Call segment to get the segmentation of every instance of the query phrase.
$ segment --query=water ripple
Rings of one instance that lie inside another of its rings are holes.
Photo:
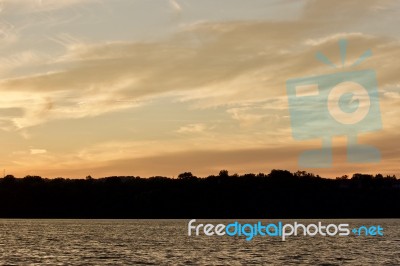
[[[1,219],[0,224],[0,264],[5,265],[148,265],[300,265],[400,265],[399,243],[400,239],[400,220],[345,220],[352,225],[371,224],[379,224],[384,227],[385,236],[379,238],[375,237],[293,237],[284,242],[276,238],[256,237],[251,241],[236,237],[208,237],[204,236],[192,237],[187,237],[187,220],[25,220]],[[340,220],[329,220],[329,223],[341,223]],[[211,223],[221,223],[221,221],[207,221]],[[313,221],[304,221],[305,224]]]

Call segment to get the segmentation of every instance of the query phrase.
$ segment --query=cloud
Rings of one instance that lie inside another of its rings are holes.
[[[182,8],[180,4],[175,0],[169,0],[169,3],[170,5],[175,11],[180,12],[182,11]]]
[[[37,66],[45,63],[50,60],[48,56],[35,52],[31,50],[26,50],[28,51],[25,51],[13,54],[3,57],[0,58],[0,72],[2,75],[7,74],[9,74],[14,70],[18,68],[23,68],[27,66]]]
[[[47,153],[47,150],[45,149],[30,149],[30,154],[35,155],[39,154],[43,154]]]
[[[199,123],[195,124],[189,124],[181,127],[175,132],[180,133],[200,133],[206,130],[207,128],[208,127],[204,124]]]
[[[397,82],[398,63],[392,60],[393,56],[400,55],[400,44],[395,40],[385,37],[346,31],[353,20],[343,21],[337,17],[338,23],[321,24],[318,18],[323,18],[334,9],[340,10],[350,8],[350,12],[360,13],[354,6],[323,4],[319,2],[309,1],[305,9],[303,17],[298,21],[255,21],[211,23],[198,23],[186,26],[182,31],[169,38],[154,42],[114,42],[102,44],[93,44],[75,43],[67,44],[67,53],[52,62],[58,67],[63,63],[64,67],[57,71],[0,80],[0,89],[5,96],[11,92],[17,99],[14,108],[25,108],[25,117],[13,121],[21,128],[28,127],[54,119],[77,118],[99,115],[137,106],[137,104],[130,105],[123,101],[140,102],[167,94],[174,95],[184,101],[191,101],[197,107],[213,107],[255,102],[285,96],[285,81],[290,78],[325,73],[330,70],[314,59],[315,52],[322,51],[335,62],[339,62],[337,39],[346,37],[349,41],[348,62],[354,62],[361,53],[370,48],[374,51],[374,57],[363,63],[363,67],[378,66],[382,67],[378,77],[381,86]],[[231,109],[232,117],[240,122],[260,119],[253,114],[244,116]],[[37,57],[30,52],[15,57],[16,62],[36,62]],[[386,5],[377,1],[368,1],[372,4],[367,8],[361,4],[359,8],[367,15],[377,13],[371,6]],[[270,113],[288,106],[284,100],[270,105]],[[31,93],[31,104],[23,107],[19,105],[26,97],[26,93]],[[53,107],[50,111],[45,108],[50,101]]]

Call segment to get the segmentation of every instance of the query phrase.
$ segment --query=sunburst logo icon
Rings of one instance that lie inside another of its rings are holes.
[[[322,139],[322,149],[304,151],[299,157],[299,165],[303,167],[332,167],[332,137],[345,135],[348,139],[347,146],[347,158],[348,162],[363,163],[378,162],[381,158],[380,151],[372,146],[359,143],[357,139],[359,134],[380,130],[382,127],[378,89],[375,71],[370,69],[352,71],[353,67],[357,66],[373,54],[370,49],[366,51],[349,67],[345,67],[347,48],[347,40],[340,40],[339,44],[342,66],[338,67],[321,52],[316,53],[316,59],[335,69],[335,73],[323,75],[290,79],[286,83],[293,139],[299,140]]]

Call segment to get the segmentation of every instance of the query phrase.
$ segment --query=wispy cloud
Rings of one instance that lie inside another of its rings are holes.
[[[180,133],[200,133],[206,130],[207,126],[204,124],[198,123],[196,124],[189,124],[181,127],[175,132]]]
[[[45,149],[30,149],[30,154],[34,155],[39,154],[43,154],[47,153],[47,150]]]
[[[83,45],[71,50],[67,58],[75,63],[66,69],[55,72],[4,80],[0,81],[1,90],[6,94],[11,92],[16,95],[20,92],[21,101],[27,91],[32,93],[32,99],[38,98],[41,103],[44,97],[55,103],[54,109],[61,118],[100,114],[129,106],[121,104],[122,99],[142,100],[167,93],[175,92],[183,99],[202,102],[206,106],[226,105],[285,96],[284,84],[287,78],[326,72],[323,65],[312,59],[315,52],[321,50],[328,54],[333,54],[338,50],[336,40],[329,38],[312,42],[295,48],[284,40],[269,42],[258,38],[259,32],[272,30],[272,23],[260,23],[236,23],[199,25],[191,30],[191,34],[181,33],[171,39],[154,43],[113,43],[102,45]],[[397,82],[396,63],[391,60],[392,56],[400,53],[400,45],[394,41],[389,45],[387,39],[350,33],[343,35],[349,39],[349,43],[360,51],[351,55],[348,59],[354,61],[365,49],[372,48],[376,55],[365,66],[377,65],[384,66],[390,63],[391,67],[380,73],[379,79],[381,86]],[[205,34],[213,36],[212,40],[200,46],[193,46],[190,35]],[[276,49],[285,47],[286,54],[277,54]],[[246,42],[241,42],[244,31],[249,38]],[[281,109],[282,105],[271,104],[270,108]],[[302,38],[299,36],[292,41],[301,43]],[[69,103],[75,108],[62,108]],[[33,60],[32,56],[28,56],[27,60]],[[83,102],[89,105],[78,105]],[[54,115],[48,118],[58,118]],[[87,110],[81,106],[88,106]]]
[[[169,0],[169,3],[170,5],[175,11],[180,12],[182,11],[182,7],[181,6],[178,2],[179,1],[173,0]]]

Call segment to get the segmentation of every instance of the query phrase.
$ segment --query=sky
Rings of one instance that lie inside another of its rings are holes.
[[[400,2],[383,0],[322,1],[306,0],[103,0],[0,0],[0,168],[15,176],[36,175],[51,178],[56,177],[81,178],[86,176],[99,177],[114,175],[154,176],[158,175],[174,177],[187,170],[200,177],[217,173],[222,169],[228,169],[230,173],[267,173],[272,169],[305,170],[330,178],[357,172],[399,175],[400,143],[397,138],[400,127],[400,78],[398,74],[400,67]],[[333,137],[333,166],[326,168],[304,168],[298,163],[299,154],[305,150],[321,147],[321,139],[297,140],[292,135],[286,83],[289,79],[365,69],[374,69],[377,77],[382,127],[379,131],[359,134],[359,141],[377,147],[383,156],[379,163],[349,163],[346,159],[347,136]],[[317,60],[314,55],[321,50],[334,64],[341,65],[338,42],[346,38],[348,45],[346,61],[341,69],[333,69]],[[350,66],[369,48],[373,55],[355,67]]]

